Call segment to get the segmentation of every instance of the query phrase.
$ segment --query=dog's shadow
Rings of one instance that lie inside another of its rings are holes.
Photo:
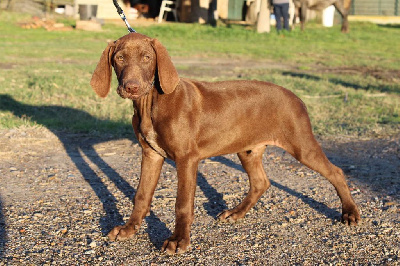
[[[328,206],[308,196],[294,190],[285,186],[270,178],[271,185],[299,199],[312,208],[325,216],[333,221],[339,219],[340,219],[341,215],[338,211],[328,207]],[[225,157],[220,156],[211,158],[212,160],[225,165],[229,167],[245,173],[245,171],[241,165]],[[217,204],[221,207],[217,208],[220,210],[226,209],[226,202],[222,200],[222,196],[220,197],[216,197],[216,199],[220,199]]]
[[[15,116],[22,118],[28,117],[32,121],[47,128],[55,134],[62,143],[66,152],[81,174],[84,179],[91,187],[101,202],[106,215],[100,219],[101,230],[104,235],[108,233],[115,225],[119,225],[124,223],[123,217],[117,209],[117,200],[104,183],[101,178],[92,168],[89,163],[85,160],[84,156],[100,169],[115,186],[128,198],[132,200],[135,194],[135,189],[97,153],[94,147],[98,143],[123,138],[118,136],[98,137],[88,136],[78,138],[68,130],[76,122],[84,118],[87,123],[92,124],[94,128],[103,126],[106,127],[118,127],[131,132],[132,137],[131,141],[137,143],[130,125],[119,122],[98,119],[83,111],[72,108],[61,106],[36,106],[20,103],[8,95],[0,94],[0,111],[9,111]],[[216,218],[218,214],[227,208],[227,204],[220,193],[209,183],[202,173],[199,172],[197,181],[199,187],[208,200],[203,206],[209,215]],[[163,222],[152,212],[144,219],[148,225],[146,230],[152,243],[155,247],[160,248],[163,242],[171,233],[164,222]],[[299,198],[312,207],[328,217],[333,219],[341,214],[323,204],[272,180],[272,185],[294,196]],[[242,166],[224,157],[215,157],[214,160],[227,166],[244,172]],[[0,227],[0,235],[2,238],[0,245],[4,245],[6,237],[6,232],[2,220],[3,215],[0,208]],[[174,166],[173,161],[167,160],[165,161]]]
[[[96,137],[89,134],[83,134],[79,137],[71,133],[70,127],[74,127],[74,123],[78,123],[85,120],[88,125],[93,125],[93,129],[102,127],[107,128],[121,128],[122,132],[127,131],[132,132],[130,141],[137,143],[132,130],[131,126],[124,123],[98,119],[83,111],[68,107],[48,105],[49,106],[36,106],[20,103],[10,96],[4,94],[0,94],[0,111],[6,111],[10,112],[15,116],[25,119],[29,119],[37,124],[48,128],[62,143],[67,154],[81,174],[84,180],[90,185],[102,204],[106,216],[100,217],[100,224],[103,235],[106,235],[113,227],[124,223],[123,217],[117,209],[117,200],[104,183],[101,178],[90,165],[92,163],[97,166],[118,189],[128,198],[132,200],[135,194],[135,189],[97,153],[94,146],[99,143],[127,137],[125,135],[117,136]],[[171,233],[164,223],[153,214],[145,218],[148,225],[148,231],[150,239],[155,241],[153,245],[160,246],[159,232],[166,232],[162,235],[167,235]],[[2,211],[0,208],[0,255],[1,253],[1,246],[5,246],[7,236]],[[87,162],[85,158],[91,162]]]

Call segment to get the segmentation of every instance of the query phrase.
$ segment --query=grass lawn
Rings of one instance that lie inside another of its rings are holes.
[[[238,25],[213,27],[195,24],[165,24],[146,27],[133,27],[139,32],[159,39],[168,49],[172,57],[203,58],[226,58],[263,60],[291,65],[297,71],[287,71],[280,69],[247,70],[244,78],[272,81],[293,91],[303,99],[308,107],[315,132],[321,135],[391,135],[399,132],[400,122],[400,27],[388,27],[365,23],[351,22],[349,35],[340,33],[339,26],[324,28],[318,24],[308,23],[305,33],[297,29],[289,34],[278,35],[274,32],[267,34],[258,34],[253,30]],[[103,50],[109,41],[117,39],[127,33],[126,27],[106,24],[102,32],[88,32],[76,30],[63,32],[54,31],[50,32],[43,29],[21,29],[17,22],[29,20],[29,16],[1,11],[0,16],[0,128],[15,128],[23,126],[44,126],[54,130],[66,130],[72,132],[123,134],[132,134],[130,120],[133,112],[130,100],[122,100],[114,91],[105,99],[98,98],[89,86],[91,75]],[[115,77],[112,87],[116,87]]]

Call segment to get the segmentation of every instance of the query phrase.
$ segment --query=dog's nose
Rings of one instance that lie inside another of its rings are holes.
[[[131,81],[129,81],[125,83],[124,87],[127,92],[133,94],[137,93],[139,89],[139,84],[135,82]]]

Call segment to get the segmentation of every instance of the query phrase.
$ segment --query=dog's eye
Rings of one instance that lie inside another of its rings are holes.
[[[144,61],[149,61],[150,60],[150,56],[148,55],[144,55],[143,58]]]
[[[122,55],[118,55],[120,56],[117,56],[117,60],[120,62],[123,62],[124,61],[124,57]]]

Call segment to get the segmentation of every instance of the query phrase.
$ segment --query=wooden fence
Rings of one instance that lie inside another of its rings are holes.
[[[353,0],[352,3],[350,14],[354,15],[373,16],[400,16],[400,0]]]

